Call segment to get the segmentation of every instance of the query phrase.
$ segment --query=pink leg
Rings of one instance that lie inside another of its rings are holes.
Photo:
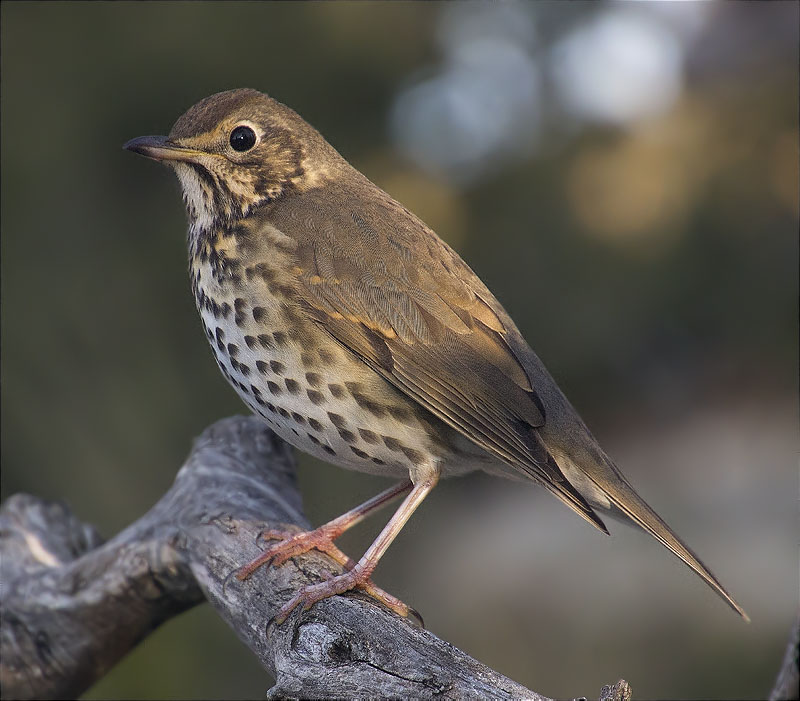
[[[438,481],[438,474],[435,473],[416,484],[365,554],[349,571],[317,584],[306,586],[282,608],[275,619],[278,624],[282,624],[294,608],[303,603],[304,611],[320,600],[354,589],[364,590],[401,615],[405,616],[409,614],[409,607],[393,597],[387,599],[381,596],[376,596],[374,586],[371,582],[370,577],[380,559],[413,513]]]
[[[353,565],[352,561],[334,545],[333,541],[347,530],[361,521],[370,514],[411,489],[413,485],[410,480],[406,480],[391,487],[351,510],[314,530],[294,533],[276,530],[269,530],[261,534],[262,538],[277,539],[281,541],[265,550],[260,556],[238,570],[236,575],[239,580],[245,580],[257,569],[272,559],[275,566],[279,566],[291,558],[314,549],[324,552],[345,567]]]

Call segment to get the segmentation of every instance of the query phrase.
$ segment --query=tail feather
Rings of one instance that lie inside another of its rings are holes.
[[[750,621],[749,617],[728,592],[716,577],[691,549],[687,546],[640,496],[618,471],[613,469],[616,479],[610,480],[604,479],[602,485],[590,475],[593,482],[625,516],[651,535],[692,569],[737,613],[746,621]]]
[[[572,491],[561,488],[552,483],[542,483],[550,492],[567,506],[604,534],[609,535],[607,528],[597,514],[583,498]]]
[[[606,526],[581,493],[566,479],[552,456],[545,451],[547,465],[554,473],[562,477],[561,481],[556,482],[552,481],[542,482],[543,486],[567,506],[604,534],[609,535]]]

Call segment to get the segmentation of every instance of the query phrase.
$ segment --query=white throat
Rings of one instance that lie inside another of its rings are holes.
[[[189,230],[193,233],[199,230],[209,230],[214,222],[214,213],[215,199],[211,186],[201,178],[194,167],[184,163],[174,162],[172,164],[181,186],[189,220]]]

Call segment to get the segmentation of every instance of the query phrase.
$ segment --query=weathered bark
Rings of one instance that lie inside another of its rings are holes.
[[[167,494],[139,520],[105,543],[93,528],[79,522],[64,505],[21,494],[10,498],[0,510],[0,555],[2,559],[0,682],[4,698],[52,698],[76,696],[86,690],[161,622],[207,599],[276,680],[269,697],[514,698],[545,699],[476,661],[438,637],[357,594],[332,597],[303,612],[295,611],[283,625],[269,624],[278,609],[304,585],[340,569],[328,557],[314,552],[294,558],[281,567],[263,567],[244,583],[230,576],[237,567],[258,555],[257,535],[264,529],[289,525],[308,528],[295,482],[294,463],[289,448],[256,419],[236,417],[218,422],[203,433]],[[630,688],[623,682],[603,689],[603,699],[629,699]]]
[[[774,686],[769,697],[769,701],[791,701],[800,697],[800,618],[795,623],[790,634],[783,660]]]

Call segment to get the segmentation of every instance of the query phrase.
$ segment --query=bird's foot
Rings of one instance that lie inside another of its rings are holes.
[[[274,620],[278,625],[282,624],[298,605],[302,605],[302,609],[306,610],[319,601],[332,596],[354,590],[360,590],[399,615],[405,617],[412,613],[423,626],[422,620],[418,613],[399,599],[378,587],[370,579],[368,570],[357,564],[346,572],[315,584],[305,586],[285,605],[279,611]]]
[[[259,540],[277,540],[281,541],[265,549],[257,558],[240,568],[236,574],[237,579],[244,580],[263,565],[271,561],[273,566],[279,566],[283,564],[289,559],[315,549],[326,554],[343,567],[350,569],[355,563],[332,542],[342,533],[338,529],[330,528],[327,524],[313,530],[296,532],[273,529],[263,531],[259,536]]]
[[[400,600],[374,584],[369,576],[371,571],[359,566],[336,546],[332,541],[342,533],[324,525],[314,530],[297,532],[277,530],[268,530],[261,533],[258,539],[277,540],[281,541],[267,548],[260,556],[238,570],[235,575],[240,581],[246,579],[261,566],[270,562],[274,566],[283,565],[288,559],[315,549],[324,553],[348,571],[319,583],[303,587],[276,615],[275,622],[280,625],[298,605],[303,604],[303,610],[307,610],[315,603],[323,599],[352,590],[361,591],[403,617],[407,617],[412,613],[424,627],[421,616],[413,609]]]

